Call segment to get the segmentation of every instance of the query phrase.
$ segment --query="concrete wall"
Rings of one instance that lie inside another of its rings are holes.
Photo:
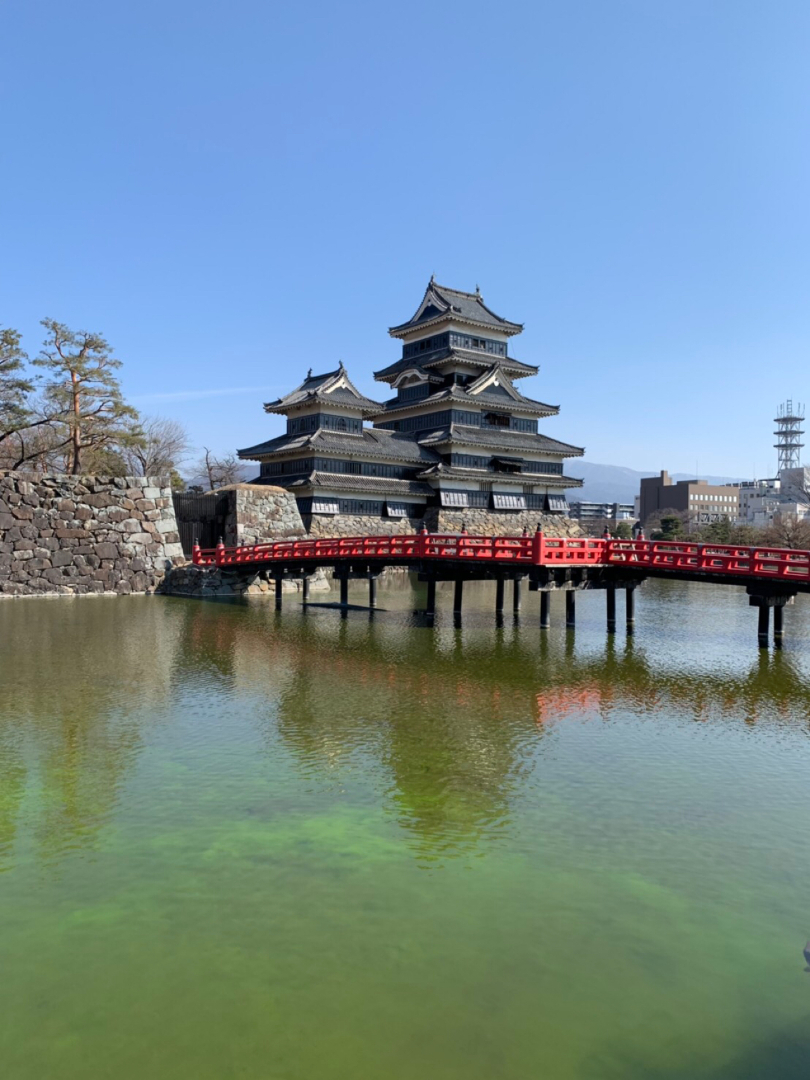
[[[11,472],[0,472],[0,595],[20,595],[151,592],[159,585],[168,569],[183,562],[170,488],[165,478],[115,478],[55,475],[35,479]]]

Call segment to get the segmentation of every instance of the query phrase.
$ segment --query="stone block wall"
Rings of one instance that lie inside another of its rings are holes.
[[[275,584],[269,571],[261,570],[251,574],[238,573],[214,568],[205,568],[189,564],[173,569],[165,578],[159,589],[161,595],[166,595],[210,599],[233,598],[243,596],[266,596],[271,599],[275,594]],[[310,577],[310,593],[330,591],[331,572],[319,567]],[[296,593],[302,591],[302,583],[300,579],[284,578],[281,589],[286,593]]]
[[[582,535],[579,524],[570,518],[534,512],[495,513],[485,510],[447,510],[435,507],[428,507],[423,520],[430,532],[459,533],[464,525],[470,535],[498,536],[521,535],[525,527],[533,534],[539,521],[548,537],[576,537]],[[419,531],[423,521],[416,519],[400,519],[382,518],[360,515],[340,515],[336,516],[312,515],[307,534],[314,537],[410,534]]]
[[[520,536],[525,528],[531,533],[535,532],[539,522],[545,535],[549,537],[579,537],[583,534],[579,524],[572,519],[564,516],[539,513],[535,511],[497,512],[481,509],[450,510],[431,506],[426,512],[425,521],[430,532],[459,533],[464,526],[470,535],[495,536]]]
[[[347,537],[379,535],[400,535],[411,534],[418,531],[421,525],[421,520],[394,518],[380,518],[362,515],[306,515],[307,535],[314,538]]]
[[[106,593],[123,594],[153,592],[169,569],[184,562],[169,485],[165,478],[76,476],[56,475],[33,479],[14,472],[0,472],[0,595],[28,595]]]
[[[217,495],[227,491],[229,496],[229,511],[226,519],[224,540],[226,545],[244,545],[305,536],[306,532],[294,495],[279,487],[255,484],[238,484],[221,490]]]

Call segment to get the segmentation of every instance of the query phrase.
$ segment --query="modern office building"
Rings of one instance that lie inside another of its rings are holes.
[[[740,512],[740,495],[739,484],[712,485],[705,481],[696,479],[684,480],[673,483],[667,471],[662,470],[659,476],[642,478],[639,506],[639,519],[644,524],[666,510],[673,510],[686,515],[696,524],[704,524],[726,519],[737,522]]]
[[[597,502],[573,501],[570,505],[570,515],[573,519],[581,521],[592,520],[606,520],[610,521],[631,520],[635,519],[634,505],[616,502]]]

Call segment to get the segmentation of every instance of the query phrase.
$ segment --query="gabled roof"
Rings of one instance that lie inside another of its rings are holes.
[[[502,428],[484,429],[468,425],[453,424],[420,437],[418,442],[425,447],[436,448],[454,444],[462,446],[479,446],[491,449],[501,449],[511,451],[523,450],[556,453],[567,457],[582,456],[585,449],[539,434],[524,433]]]
[[[440,285],[431,277],[421,303],[412,317],[406,322],[389,329],[389,334],[394,337],[403,337],[414,330],[450,319],[483,329],[494,329],[508,335],[513,335],[521,332],[523,328],[522,324],[514,323],[499,316],[486,306],[478,289],[472,294]]]
[[[358,410],[365,414],[371,414],[379,411],[380,405],[361,394],[351,382],[342,361],[337,370],[319,375],[312,375],[311,369],[304,381],[295,390],[283,397],[264,404],[265,412],[285,414],[292,409],[309,404],[324,404],[344,409]]]
[[[285,434],[252,447],[237,451],[240,458],[247,460],[260,460],[270,457],[293,456],[304,453],[349,456],[360,461],[367,458],[391,460],[417,465],[435,462],[439,456],[428,448],[422,446],[408,434],[381,429],[364,428],[361,434],[342,433],[324,429],[311,433],[296,435]]]
[[[492,363],[492,355],[484,352],[457,348],[446,348],[427,358],[420,357],[418,367],[427,372],[431,369],[441,367],[450,363],[468,365],[474,369],[488,369]],[[510,357],[502,357],[498,362],[513,380],[538,374],[538,368]],[[402,358],[389,366],[374,373],[375,380],[392,383],[399,374],[416,367],[413,358]]]
[[[443,382],[443,377],[440,373],[430,372],[426,370],[418,364],[411,363],[411,366],[404,366],[397,376],[392,381],[392,385],[396,387],[407,376],[414,376],[418,382],[427,382],[437,384]]]
[[[466,393],[471,396],[483,396],[490,387],[503,390],[508,396],[517,401],[524,401],[531,400],[526,398],[515,389],[508,374],[499,360],[493,364],[475,380],[464,387]],[[547,406],[547,408],[553,408],[559,411],[559,407]]]

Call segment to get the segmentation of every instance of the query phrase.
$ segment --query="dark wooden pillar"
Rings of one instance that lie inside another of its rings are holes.
[[[369,579],[369,607],[372,609],[376,608],[377,590],[377,582],[376,577],[372,576]]]
[[[775,647],[781,648],[784,640],[783,617],[784,608],[781,604],[774,607],[773,616],[773,621],[774,643]]]
[[[550,592],[546,590],[540,592],[540,628],[546,630],[550,628]]]
[[[513,612],[517,615],[521,609],[521,600],[522,582],[519,578],[515,578],[513,582]]]
[[[635,627],[634,600],[635,588],[629,587],[625,589],[626,607],[626,629],[628,634],[633,634]]]
[[[576,594],[574,590],[567,590],[565,594],[566,606],[566,628],[574,629],[576,621]]]
[[[432,578],[427,581],[427,594],[426,609],[427,615],[432,618],[435,614],[436,602],[436,580]]]
[[[498,578],[496,582],[496,614],[502,614],[504,609],[504,601],[505,583],[503,578]]]
[[[770,609],[767,603],[761,603],[758,609],[758,643],[760,648],[768,648],[769,642],[769,620]]]
[[[282,586],[283,582],[281,577],[275,577],[275,607],[280,610],[282,607]]]
[[[462,611],[463,587],[463,578],[457,578],[455,582],[454,593],[454,615],[460,616]]]
[[[614,586],[609,586],[606,590],[607,612],[607,633],[615,633],[616,627],[616,590]]]
[[[309,601],[309,588],[310,584],[308,575],[302,579],[302,601],[305,606]]]
[[[340,606],[344,608],[348,607],[348,576],[343,575],[340,579]]]

